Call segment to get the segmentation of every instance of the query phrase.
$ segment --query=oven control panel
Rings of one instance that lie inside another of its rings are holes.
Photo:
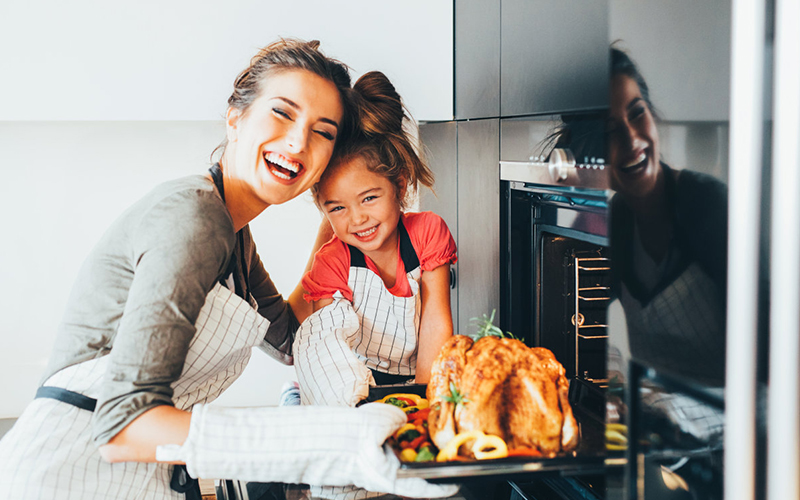
[[[585,158],[583,163],[577,162],[571,150],[557,148],[552,151],[547,159],[535,157],[530,161],[525,162],[513,161],[500,161],[500,180],[558,187],[569,187],[596,190],[609,190],[608,172],[603,158]]]

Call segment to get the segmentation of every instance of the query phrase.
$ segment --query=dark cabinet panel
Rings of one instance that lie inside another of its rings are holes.
[[[627,51],[637,64],[649,87],[651,100],[658,111],[660,120],[675,122],[693,121],[698,122],[725,122],[729,119],[732,4],[730,0],[663,0],[657,1],[623,0],[611,0],[609,4],[609,39],[617,41],[616,46]],[[663,43],[668,39],[674,42]]]
[[[421,189],[420,194],[420,211],[431,211],[441,216],[445,221],[458,245],[457,184],[458,180],[457,163],[457,126],[455,122],[421,124],[419,128],[420,139],[427,157],[428,163],[435,176],[435,194],[427,189]],[[458,300],[457,287],[451,289],[451,308],[453,316],[454,330],[458,333]],[[457,277],[459,262],[450,268]]]
[[[608,104],[608,0],[501,0],[501,116],[517,116],[530,114],[559,113],[604,108]]]
[[[499,116],[500,110],[500,0],[456,0],[455,5],[455,52],[454,56],[455,68],[455,115],[457,119],[467,119],[493,117]]]
[[[470,318],[490,313],[494,309],[499,310],[499,234],[500,230],[499,157],[499,119],[489,119],[464,122],[458,122],[458,229],[459,241],[458,311],[460,333],[470,333]]]

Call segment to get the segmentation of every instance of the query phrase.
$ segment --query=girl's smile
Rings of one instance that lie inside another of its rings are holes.
[[[357,248],[376,262],[389,255],[394,256],[397,250],[397,226],[402,213],[395,188],[389,180],[381,175],[370,171],[361,157],[356,157],[341,164],[331,167],[335,169],[324,181],[320,187],[319,197],[320,203],[337,237],[344,242]]]

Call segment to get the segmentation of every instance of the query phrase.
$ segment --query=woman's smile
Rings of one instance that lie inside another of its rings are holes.
[[[620,166],[620,170],[625,174],[630,175],[635,175],[643,172],[647,167],[648,154],[644,151],[642,151],[634,158],[628,162]]]
[[[223,172],[230,181],[226,183],[226,192],[239,190],[230,198],[240,205],[228,207],[234,217],[241,221],[235,226],[246,224],[267,206],[284,203],[300,195],[318,180],[332,155],[339,124],[342,120],[344,109],[338,89],[332,82],[306,70],[286,70],[271,76],[262,83],[260,92],[246,111],[230,107],[226,119],[229,142],[222,160]]]
[[[655,120],[636,82],[626,75],[618,75],[611,80],[611,93],[608,128],[608,147],[611,181],[614,190],[633,197],[647,197],[656,186],[660,171],[659,160],[659,138]]]
[[[303,173],[304,167],[302,163],[287,158],[279,153],[271,152],[265,152],[263,155],[268,171],[274,176],[278,178],[278,181],[284,184],[288,184],[292,183]]]

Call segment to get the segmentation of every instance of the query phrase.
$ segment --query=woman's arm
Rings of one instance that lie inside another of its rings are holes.
[[[300,280],[296,287],[289,297],[288,301],[297,320],[301,323],[318,308],[302,299],[304,291]],[[317,236],[306,266],[303,275],[310,270],[316,253],[322,246],[332,238],[333,234],[332,226],[324,216],[318,230]]]
[[[163,405],[152,408],[136,418],[106,444],[99,447],[99,451],[103,459],[111,463],[120,462],[156,462],[156,446],[172,444],[182,445],[188,436],[191,414],[167,405]]]
[[[423,271],[421,277],[421,314],[419,338],[419,346],[416,370],[416,383],[424,384],[429,382],[431,367],[442,346],[453,333],[453,326],[450,305],[450,264],[444,264],[430,271]]]

